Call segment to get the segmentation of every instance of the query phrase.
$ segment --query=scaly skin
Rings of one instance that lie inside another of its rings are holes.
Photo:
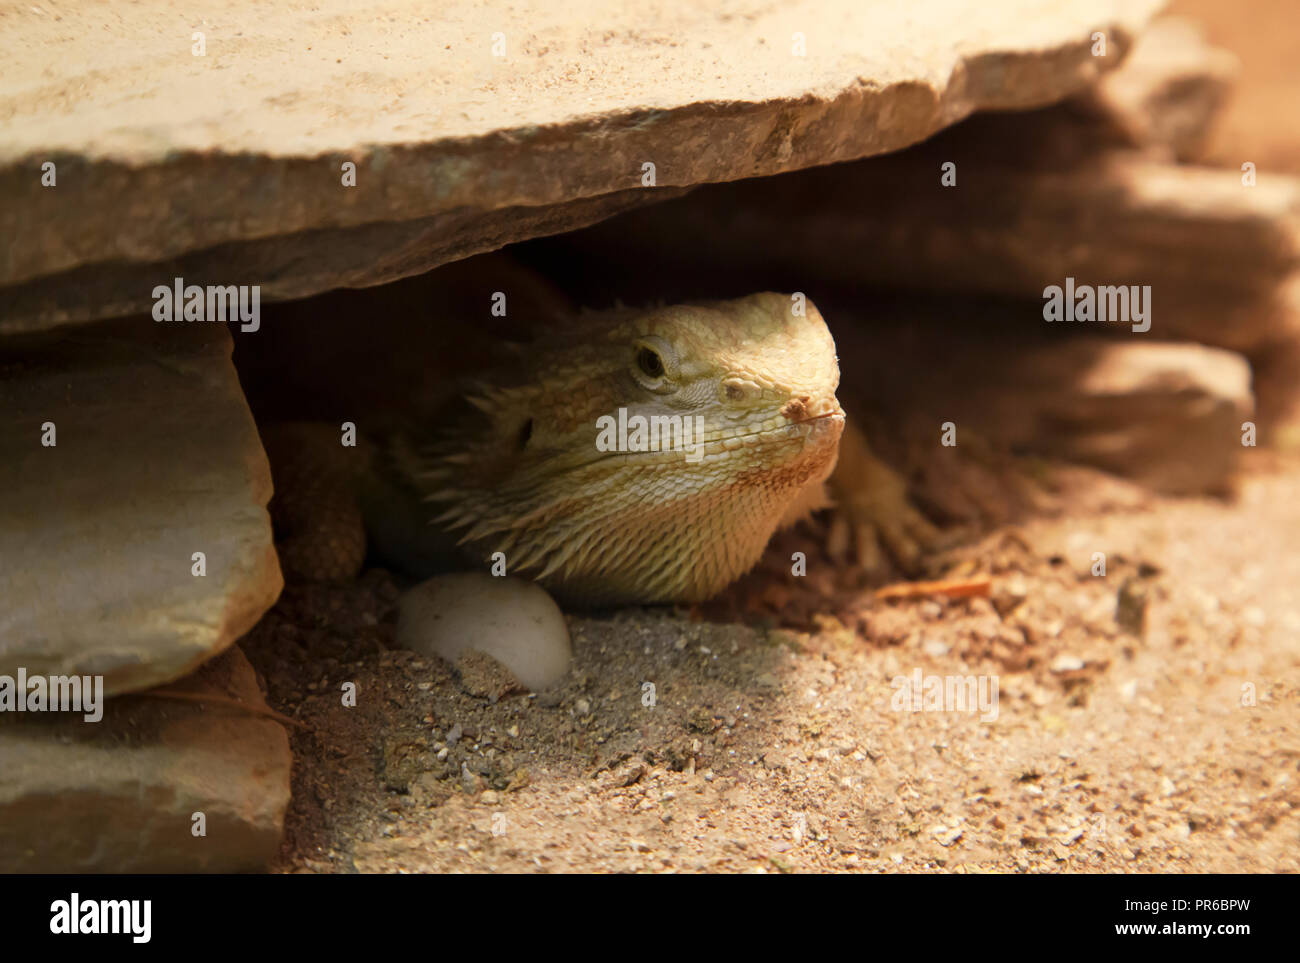
[[[472,556],[485,564],[500,551],[509,572],[533,577],[562,599],[588,604],[698,601],[712,596],[754,565],[781,521],[812,504],[834,466],[844,415],[835,397],[838,373],[833,340],[814,305],[795,315],[791,297],[768,293],[734,301],[580,317],[528,351],[515,372],[494,372],[479,381],[470,410],[397,435],[388,446],[385,474],[427,501],[434,524],[455,530]],[[698,456],[684,451],[602,451],[598,445],[601,416],[617,419],[622,408],[633,425],[636,416],[688,417],[703,428]]]
[[[935,531],[907,502],[902,481],[872,455],[861,433],[848,430],[835,394],[840,378],[833,339],[811,302],[797,315],[792,297],[767,293],[732,301],[584,315],[557,325],[478,376],[461,396],[437,383],[435,408],[390,428],[360,424],[361,447],[341,449],[336,429],[323,425],[284,425],[263,432],[278,487],[273,507],[282,564],[292,577],[344,579],[358,572],[368,550],[384,564],[421,576],[459,567],[489,567],[498,551],[508,573],[535,578],[564,601],[590,605],[699,601],[713,596],[754,565],[776,529],[828,504],[823,485],[840,459],[830,486],[839,505],[831,553],[844,560],[850,545],[865,568],[883,567],[882,548],[905,569],[913,566]],[[607,451],[597,445],[602,415],[617,420],[621,408],[628,416],[700,418],[699,456],[681,451]]]
[[[729,302],[583,315],[544,333],[505,364],[478,374],[465,397],[393,429],[342,457],[336,431],[326,426],[282,426],[264,433],[277,481],[276,516],[282,562],[291,575],[342,579],[360,568],[366,542],[356,535],[362,514],[373,552],[385,562],[421,575],[456,565],[488,566],[500,551],[508,573],[533,577],[564,601],[593,605],[696,601],[711,597],[754,565],[777,527],[823,504],[822,484],[834,468],[844,417],[835,396],[838,372],[833,339],[813,304],[796,315],[793,298],[768,292]],[[607,451],[598,446],[602,415],[617,419],[621,408],[629,417],[679,416],[703,428],[698,451]]]

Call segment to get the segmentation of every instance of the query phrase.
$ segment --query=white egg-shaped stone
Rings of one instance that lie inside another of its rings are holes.
[[[569,630],[560,609],[545,590],[533,582],[507,577],[496,577],[483,573],[456,573],[434,577],[407,591],[400,599],[396,642],[402,647],[437,656],[453,663],[467,650],[476,650],[495,658],[532,691],[544,690],[563,679],[572,658]]]

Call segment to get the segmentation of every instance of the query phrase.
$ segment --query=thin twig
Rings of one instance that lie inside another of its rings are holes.
[[[238,708],[251,714],[263,716],[283,724],[303,729],[312,728],[306,724],[267,707],[261,707],[247,704],[231,697],[212,693],[178,691],[159,688],[136,693],[137,696],[152,697],[199,703],[213,703]]]
[[[966,597],[989,597],[991,590],[992,578],[986,575],[961,578],[922,582],[911,582],[897,583],[883,587],[874,593],[875,598],[881,600],[920,597],[939,594],[957,598]]]

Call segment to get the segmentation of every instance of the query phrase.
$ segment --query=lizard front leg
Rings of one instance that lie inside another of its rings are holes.
[[[840,441],[838,462],[828,484],[834,507],[827,548],[832,558],[840,564],[848,561],[852,550],[859,565],[869,573],[879,575],[888,570],[887,557],[907,574],[919,573],[924,555],[939,545],[942,533],[908,500],[906,483],[901,476],[876,456],[862,431],[850,422],[845,425]]]
[[[282,569],[290,579],[310,581],[344,581],[358,576],[366,556],[367,538],[357,493],[358,459],[366,457],[363,453],[340,446],[339,428],[322,423],[274,423],[261,429],[263,443],[271,465],[275,491],[269,507]]]

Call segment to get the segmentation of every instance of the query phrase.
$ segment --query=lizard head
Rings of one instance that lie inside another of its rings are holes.
[[[567,600],[591,604],[701,600],[713,595],[754,565],[774,531],[791,516],[816,506],[823,482],[834,467],[844,416],[836,399],[838,368],[833,340],[817,309],[801,297],[764,293],[737,300],[584,316],[523,352],[513,372],[481,379],[468,399],[474,414],[429,432],[430,443],[418,449],[403,474],[438,509],[434,522],[454,528],[479,559],[502,551],[509,573],[530,575]]]

